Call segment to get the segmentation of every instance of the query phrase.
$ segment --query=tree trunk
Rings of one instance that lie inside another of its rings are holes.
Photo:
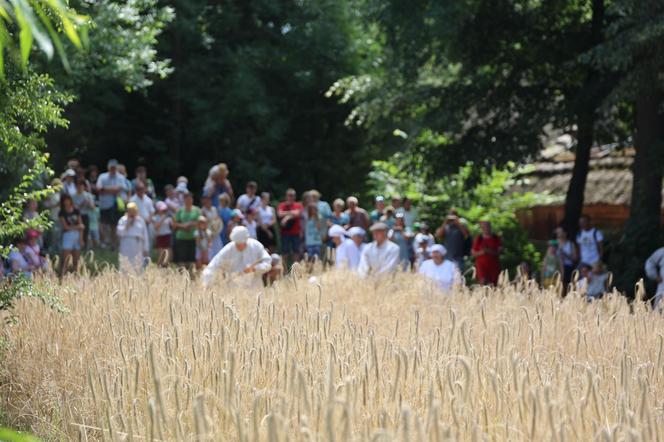
[[[660,107],[664,99],[664,94],[657,91],[641,92],[636,102],[636,130],[635,143],[636,153],[633,165],[633,184],[630,217],[625,227],[624,235],[614,261],[618,264],[615,268],[620,270],[616,280],[618,288],[632,294],[634,289],[634,285],[644,274],[644,261],[660,245],[661,233],[662,182],[664,169],[664,119]]]
[[[602,86],[602,80],[596,70],[590,66],[585,81],[579,95],[586,97],[581,100],[580,109],[578,115],[578,125],[577,144],[575,161],[570,182],[566,196],[564,218],[562,224],[571,238],[575,238],[578,228],[578,221],[582,213],[584,202],[584,196],[588,173],[591,149],[594,143],[596,111],[604,98],[606,92]],[[590,26],[590,41],[591,47],[602,42],[605,13],[605,0],[592,0],[592,18]]]
[[[588,173],[591,150],[594,139],[594,129],[595,117],[593,112],[588,113],[579,120],[578,129],[578,139],[575,160],[573,168],[572,175],[566,196],[565,205],[565,213],[562,225],[571,237],[569,238],[574,238],[578,229],[578,221],[582,213],[584,202],[584,196]]]

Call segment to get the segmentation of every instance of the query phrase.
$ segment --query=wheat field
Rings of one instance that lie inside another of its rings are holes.
[[[327,272],[315,278],[294,275],[261,292],[219,286],[206,290],[184,273],[151,268],[142,276],[122,275],[109,270],[96,277],[68,276],[57,289],[70,313],[58,314],[35,300],[22,300],[18,306],[19,323],[3,328],[3,362],[0,371],[0,407],[8,424],[53,440],[173,440],[292,441],[577,440],[664,440],[664,415],[663,319],[644,305],[630,305],[616,294],[592,305],[573,295],[563,299],[537,288],[535,283],[503,283],[499,289],[467,288],[442,296],[415,275],[400,275],[379,280],[361,280],[348,273]]]

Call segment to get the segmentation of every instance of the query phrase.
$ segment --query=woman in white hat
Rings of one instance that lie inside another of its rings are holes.
[[[144,258],[149,256],[149,252],[150,248],[147,224],[139,215],[136,203],[130,202],[126,208],[126,214],[119,221],[117,227],[117,235],[119,239],[119,266],[121,271],[126,272],[134,271],[139,272],[143,269]]]
[[[433,281],[441,290],[448,292],[456,286],[461,285],[461,276],[456,264],[452,260],[445,260],[446,250],[444,246],[439,244],[434,244],[430,250],[431,258],[422,262],[419,268],[419,273]]]
[[[235,226],[230,235],[230,242],[221,249],[203,271],[202,280],[204,286],[209,286],[217,274],[222,273],[231,276],[233,282],[244,287],[259,288],[263,287],[262,276],[272,269],[272,259],[261,243],[250,237],[248,229],[243,226]]]

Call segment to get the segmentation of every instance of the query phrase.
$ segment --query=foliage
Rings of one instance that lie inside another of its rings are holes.
[[[450,209],[456,209],[461,217],[466,219],[473,235],[479,234],[478,221],[485,219],[491,221],[494,231],[502,236],[505,250],[502,260],[504,267],[513,270],[524,260],[532,265],[539,264],[540,258],[538,251],[528,240],[527,233],[518,223],[517,213],[530,207],[551,202],[552,196],[530,193],[514,193],[509,191],[516,183],[517,176],[525,171],[509,163],[506,168],[486,170],[469,163],[459,168],[456,173],[442,177],[434,178],[425,176],[420,172],[426,167],[412,167],[404,163],[404,154],[395,154],[389,161],[375,161],[373,169],[369,176],[372,190],[375,194],[399,195],[411,198],[420,211],[422,219],[435,229],[444,219]]]
[[[61,0],[1,0],[0,5],[0,78],[5,79],[5,64],[4,57],[6,49],[12,57],[18,45],[22,67],[27,68],[28,60],[35,40],[40,50],[51,60],[55,49],[58,53],[64,66],[68,69],[69,64],[60,34],[64,33],[67,39],[79,49],[83,47],[87,40],[86,26],[88,22],[87,17],[78,14]]]
[[[49,225],[45,214],[30,221],[24,220],[22,214],[27,201],[32,200],[41,201],[55,190],[46,182],[51,174],[48,164],[48,156],[44,151],[45,146],[43,135],[46,130],[53,127],[66,127],[67,122],[62,116],[63,106],[71,101],[72,96],[56,91],[52,78],[43,74],[39,74],[29,71],[12,73],[10,83],[0,85],[0,96],[4,98],[0,103],[0,190],[0,253],[7,250],[3,247],[17,236],[23,234],[28,227],[43,230]]]
[[[162,3],[175,9],[176,17],[160,37],[159,54],[171,60],[172,74],[143,93],[127,95],[114,83],[99,80],[81,92],[81,100],[67,111],[73,127],[52,137],[54,163],[61,166],[69,156],[77,156],[86,164],[104,164],[111,156],[126,161],[130,172],[139,163],[148,164],[150,174],[160,187],[181,174],[189,176],[191,190],[199,191],[210,166],[221,161],[228,163],[233,184],[241,190],[246,180],[255,179],[263,189],[279,194],[290,184],[300,191],[317,186],[327,199],[348,192],[362,190],[371,159],[376,157],[380,149],[364,145],[362,131],[345,127],[343,123],[350,108],[326,99],[323,93],[339,78],[358,73],[368,61],[365,57],[368,50],[358,23],[361,18],[352,1],[315,0],[306,2],[249,0],[243,1],[170,0]],[[338,172],[342,165],[345,170],[343,179]]]
[[[39,442],[40,439],[30,435],[16,431],[6,428],[0,428],[0,440],[7,442]]]
[[[0,280],[0,312],[8,312],[9,316],[5,317],[5,322],[16,322],[16,317],[13,312],[16,305],[17,301],[24,297],[29,297],[41,300],[47,306],[51,309],[60,313],[65,313],[69,311],[62,303],[61,298],[53,293],[53,288],[48,281],[39,284],[35,284],[31,279],[23,275],[19,275],[8,278],[4,278]]]

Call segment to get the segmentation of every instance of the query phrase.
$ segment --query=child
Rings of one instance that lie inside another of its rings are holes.
[[[210,248],[210,253],[209,257],[210,259],[216,255],[222,248],[222,243],[221,234],[223,227],[223,222],[217,209],[212,204],[212,200],[210,196],[204,195],[201,199],[202,204],[201,211],[202,215],[205,216],[208,221],[208,225],[212,235],[212,240]]]
[[[24,255],[30,266],[36,270],[45,270],[47,267],[47,262],[44,256],[41,255],[41,248],[39,244],[40,235],[38,231],[34,230],[29,230],[26,235],[27,243],[25,250]]]
[[[167,265],[171,254],[172,236],[172,228],[173,220],[169,212],[169,208],[165,202],[159,201],[156,205],[156,214],[153,216],[152,221],[156,235],[156,247],[158,251],[158,265],[163,267]]]
[[[256,220],[256,210],[252,208],[247,210],[245,219],[244,224],[249,231],[250,237],[257,240],[257,232],[258,224]]]
[[[430,243],[427,236],[420,233],[416,236],[415,244],[416,248],[414,252],[415,256],[414,268],[419,269],[420,265],[426,260],[430,259],[430,252],[429,247]]]
[[[231,217],[229,222],[227,224],[227,238],[231,239],[230,238],[231,233],[234,227],[244,224],[244,216],[239,209],[233,209],[231,213]]]
[[[199,216],[197,224],[197,229],[195,233],[196,245],[196,266],[199,270],[209,263],[209,253],[212,240],[212,234],[208,226],[208,220],[203,216]]]
[[[98,206],[96,206],[88,211],[88,218],[89,240],[88,244],[93,248],[97,248],[100,244],[100,237],[99,224],[100,210]]]
[[[164,201],[168,209],[168,213],[171,217],[175,215],[179,209],[181,205],[180,201],[176,195],[175,190],[173,186],[169,184],[164,187],[164,192],[166,196],[165,201]]]
[[[542,264],[542,286],[546,289],[550,288],[554,286],[556,275],[557,274],[562,278],[564,271],[563,263],[558,252],[558,242],[554,240],[549,241],[547,251]]]
[[[609,275],[606,271],[602,262],[598,261],[591,267],[584,264],[580,270],[583,277],[578,284],[580,291],[585,290],[585,295],[588,302],[602,298],[605,293],[608,289],[608,283]]]

